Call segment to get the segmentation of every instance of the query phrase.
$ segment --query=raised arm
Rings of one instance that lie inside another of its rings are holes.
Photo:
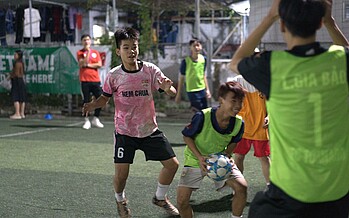
[[[337,25],[335,20],[332,15],[332,0],[325,0],[326,6],[326,13],[323,22],[334,44],[344,46],[349,46],[349,43],[347,39],[341,31]]]
[[[281,0],[274,0],[272,5],[268,13],[261,22],[252,32],[249,36],[241,45],[235,53],[231,61],[229,66],[232,71],[238,74],[240,74],[237,67],[239,62],[244,58],[247,57],[251,56],[254,52],[255,48],[257,47],[261,40],[264,35],[267,31],[279,17],[278,12],[278,8],[280,1]]]

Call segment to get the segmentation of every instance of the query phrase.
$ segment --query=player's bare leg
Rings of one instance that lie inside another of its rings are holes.
[[[247,197],[247,183],[245,179],[243,178],[239,178],[235,179],[231,179],[226,182],[228,186],[232,187],[235,192],[234,196],[232,200],[232,214],[235,216],[241,216],[246,205]]]
[[[131,164],[125,163],[118,163],[120,164],[115,164],[115,173],[113,182],[114,188],[116,193],[120,193],[123,192],[126,185],[126,181],[128,177],[129,173],[129,165]]]
[[[115,164],[115,173],[113,181],[113,184],[115,192],[115,196],[118,213],[121,218],[127,218],[131,217],[131,212],[129,208],[128,207],[128,202],[124,191],[129,173],[129,165],[131,164],[125,163],[118,163],[120,164]]]
[[[177,190],[177,205],[181,218],[192,218],[193,216],[193,211],[191,206],[189,202],[193,189],[186,187],[178,187]]]
[[[174,157],[167,160],[161,162],[163,166],[163,167],[160,172],[158,179],[159,183],[165,185],[170,185],[172,182],[175,175],[177,171],[179,166],[179,162],[176,157]]]
[[[242,174],[244,170],[244,163],[245,155],[241,154],[239,154],[235,153],[234,156],[234,161],[236,165],[240,171]]]
[[[270,162],[270,158],[269,156],[259,157],[261,164],[262,172],[265,179],[267,185],[270,184],[269,175]]]
[[[154,197],[153,196],[152,203],[155,205],[160,207],[165,210],[168,214],[176,216],[179,215],[178,209],[171,203],[169,199],[166,195],[167,193],[179,166],[179,163],[176,157],[174,157],[167,160],[161,162],[163,166],[161,170],[159,175],[158,182],[157,190]]]

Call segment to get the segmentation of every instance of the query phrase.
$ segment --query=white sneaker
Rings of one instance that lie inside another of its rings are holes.
[[[98,117],[94,117],[92,121],[92,125],[93,125],[99,128],[103,128],[104,126],[100,121]]]
[[[85,129],[90,129],[91,127],[91,123],[88,118],[85,118],[85,122],[82,128]]]

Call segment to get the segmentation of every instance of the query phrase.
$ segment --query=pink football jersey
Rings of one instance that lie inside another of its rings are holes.
[[[155,109],[153,96],[153,92],[158,91],[159,87],[158,80],[162,81],[166,77],[156,65],[148,62],[143,62],[142,68],[136,72],[125,72],[121,66],[121,65],[111,69],[106,78],[103,87],[103,92],[109,94],[113,95],[115,107],[115,116],[114,118],[116,133],[140,138],[148,136],[157,130],[158,126],[156,119]]]

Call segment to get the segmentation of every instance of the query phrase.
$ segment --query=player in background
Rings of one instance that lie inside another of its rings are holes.
[[[10,119],[24,119],[25,117],[25,107],[27,99],[27,95],[25,79],[25,73],[23,57],[23,51],[19,50],[16,50],[14,54],[14,58],[15,62],[11,73],[10,74],[8,79],[12,80],[11,81],[11,98],[14,104],[15,112],[14,114],[10,116]]]
[[[81,84],[81,89],[83,97],[83,103],[90,102],[91,92],[94,98],[98,98],[102,93],[101,88],[101,83],[99,74],[98,70],[102,65],[101,58],[99,52],[91,48],[91,36],[87,34],[81,35],[81,40],[83,48],[77,52],[77,58],[80,68],[79,73],[79,77]],[[94,112],[94,116],[92,120],[92,125],[93,125],[99,128],[103,128],[104,126],[99,119],[101,108],[96,108]],[[85,117],[85,122],[83,126],[84,129],[91,129],[91,123],[87,115],[83,114]]]
[[[170,215],[179,215],[177,208],[172,205],[167,196],[168,191],[179,165],[179,163],[171,146],[164,134],[158,129],[158,125],[156,119],[153,92],[159,91],[167,94],[171,96],[175,96],[176,90],[172,85],[172,81],[164,75],[156,65],[138,59],[139,49],[138,45],[139,37],[139,32],[133,28],[125,27],[117,30],[114,35],[116,46],[116,54],[121,57],[122,64],[112,69],[106,77],[103,87],[103,94],[96,100],[85,104],[83,108],[83,113],[87,113],[97,108],[105,106],[111,97],[114,97],[115,113],[115,151],[114,156],[115,170],[115,174],[113,182],[115,192],[115,196],[119,216],[123,218],[131,217],[131,212],[128,206],[128,202],[125,192],[125,188],[129,172],[130,166],[133,162],[136,150],[141,150],[145,153],[146,160],[160,161],[163,166],[158,177],[158,183],[156,192],[152,200],[152,203],[162,208]]]
[[[236,52],[231,61],[230,66],[232,71],[242,75],[245,79],[264,94],[267,99],[267,108],[270,120],[269,131],[271,152],[270,181],[269,190],[257,193],[250,206],[249,217],[267,218],[280,217],[292,217],[311,218],[325,217],[348,218],[349,192],[349,105],[348,101],[349,93],[349,43],[337,25],[332,15],[332,0],[274,0],[269,11]],[[287,50],[265,51],[256,56],[252,54],[270,27],[277,22],[287,45]],[[323,25],[335,44],[325,49],[316,40],[316,33]]]
[[[240,141],[244,131],[244,124],[240,116],[236,116],[241,109],[243,100],[245,94],[243,89],[239,83],[235,82],[227,82],[219,86],[218,95],[219,106],[217,107],[204,109],[194,115],[190,124],[184,128],[182,132],[184,141],[186,145],[184,152],[184,165],[177,190],[177,204],[181,218],[190,218],[194,217],[193,211],[190,204],[190,199],[192,192],[199,189],[202,181],[207,173],[206,157],[210,154],[221,152],[225,153],[230,159],[237,142]],[[244,177],[235,164],[232,169],[232,174],[230,178],[218,182],[214,182],[216,190],[219,191],[225,188],[232,188],[235,192],[232,202],[232,218],[242,217],[243,210],[246,204],[247,192],[247,183]]]
[[[190,101],[192,110],[195,112],[199,111],[208,107],[207,99],[212,97],[209,88],[206,76],[206,59],[201,53],[202,45],[198,38],[194,38],[189,41],[190,51],[190,55],[185,58],[181,63],[180,68],[180,74],[177,89],[177,94],[175,98],[176,103],[179,103],[181,100],[181,95],[184,82],[185,84],[186,91]]]
[[[239,114],[243,119],[245,124],[245,128],[244,133],[240,142],[239,141],[234,151],[234,159],[237,166],[243,174],[244,168],[244,162],[245,156],[250,150],[252,145],[254,149],[254,156],[259,158],[261,164],[262,172],[266,182],[266,185],[269,185],[270,152],[270,148],[267,127],[269,123],[266,107],[265,97],[253,86],[249,83],[240,75],[237,76],[232,79],[238,82],[242,85],[245,90],[245,96],[242,109]]]

